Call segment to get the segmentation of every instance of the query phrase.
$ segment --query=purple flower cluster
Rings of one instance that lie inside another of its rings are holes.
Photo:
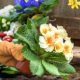
[[[24,9],[28,7],[34,6],[35,7],[39,7],[39,5],[45,0],[14,0],[15,4],[17,5],[18,4],[22,6],[22,10],[18,10],[18,12],[23,12]]]

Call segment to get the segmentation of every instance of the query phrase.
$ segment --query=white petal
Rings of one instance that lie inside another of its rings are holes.
[[[45,48],[45,51],[48,52],[52,52],[54,48],[49,46],[50,47]]]
[[[69,53],[65,55],[65,58],[68,60],[69,64],[70,62],[73,58],[73,53]]]
[[[50,30],[54,32],[55,31],[57,31],[57,28],[51,24],[49,24],[49,26]]]
[[[44,37],[42,36],[39,37],[39,42],[44,43],[46,43]]]
[[[48,24],[42,24],[40,27],[40,32],[43,36],[44,35],[49,31],[49,27]]]
[[[47,48],[49,46],[47,44],[39,43],[40,47],[43,48]]]
[[[14,36],[14,35],[13,31],[8,31],[7,34],[8,35]]]

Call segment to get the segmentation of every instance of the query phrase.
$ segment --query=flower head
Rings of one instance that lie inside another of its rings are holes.
[[[17,6],[17,4],[21,5],[22,9],[16,11],[19,12],[28,12],[23,10],[26,8],[31,7],[33,7],[31,6],[37,7],[44,1],[42,0],[14,0],[14,2]]]
[[[72,43],[70,38],[69,38],[67,33],[65,29],[61,26],[57,26],[57,28],[50,24],[42,24],[40,27],[40,32],[42,36],[39,37],[39,44],[41,48],[42,48],[47,52],[63,53],[64,57],[65,55],[66,60],[68,60],[70,62],[73,56],[72,50],[73,46],[73,43]]]
[[[59,38],[56,42],[55,40],[55,46],[54,44],[55,50],[55,51],[59,53],[62,52],[63,52],[64,47],[63,46],[63,41],[61,37],[60,40]]]
[[[80,1],[76,0],[69,0],[68,5],[71,6],[72,9],[77,8],[75,9],[79,9],[80,3]]]
[[[36,7],[38,7],[40,4],[41,3],[45,0],[32,0],[31,4]]]
[[[0,10],[0,16],[5,17],[9,17],[10,16],[10,12],[13,11],[14,11],[14,6],[13,5],[9,5]]]
[[[64,40],[67,36],[68,38],[68,35],[66,31],[63,27],[64,26],[57,26],[58,32],[62,38],[63,36]]]
[[[54,41],[53,34],[49,32],[50,33],[48,33],[44,36],[40,36],[39,39],[39,43],[40,47],[45,49],[45,51],[50,52],[52,52],[54,48]]]
[[[65,41],[64,45],[64,49],[63,54],[64,52],[65,58],[69,61],[71,61],[73,57],[72,48],[73,50],[73,43],[69,40],[71,39],[67,39],[67,41]]]

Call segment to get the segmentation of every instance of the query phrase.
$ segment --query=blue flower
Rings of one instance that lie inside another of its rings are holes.
[[[31,1],[33,0],[14,0],[14,3],[17,4],[21,5],[23,9],[24,8],[31,6]]]
[[[45,0],[32,0],[31,4],[36,7],[37,7]]]
[[[18,4],[22,6],[22,9],[21,10],[17,10],[17,12],[24,12],[24,9],[30,7],[34,6],[35,7],[39,7],[39,5],[45,0],[14,0],[14,3],[17,5]]]

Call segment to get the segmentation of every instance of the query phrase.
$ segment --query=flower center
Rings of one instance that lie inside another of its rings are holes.
[[[64,47],[64,52],[69,53],[69,46],[67,45],[65,46]]]
[[[51,45],[53,44],[53,40],[50,36],[46,38],[46,42]]]
[[[55,47],[56,50],[59,50],[61,48],[61,44],[56,44]]]
[[[59,33],[57,32],[54,34],[56,40],[59,36]]]
[[[26,4],[29,0],[25,0]]]
[[[47,34],[46,33],[49,31],[47,29],[43,29],[43,33]]]
[[[35,0],[37,2],[40,0]]]

